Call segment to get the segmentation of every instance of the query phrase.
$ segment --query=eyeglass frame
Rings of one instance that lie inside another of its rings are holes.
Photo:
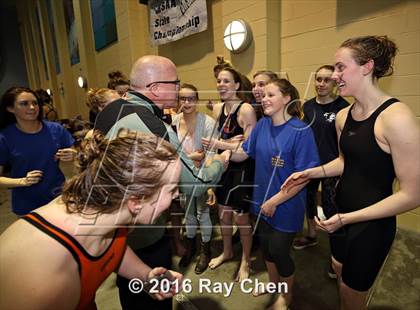
[[[182,82],[178,79],[176,80],[170,81],[166,80],[160,81],[155,81],[150,83],[146,85],[146,88],[149,88],[151,85],[159,83],[166,84],[173,84],[179,87],[180,86],[180,82]]]
[[[196,95],[192,96],[180,96],[178,97],[178,101],[187,102],[187,101],[191,103],[199,101],[198,100],[198,99]]]

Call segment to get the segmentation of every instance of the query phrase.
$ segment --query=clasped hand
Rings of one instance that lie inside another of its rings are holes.
[[[165,276],[169,281],[169,282],[173,282],[178,281],[178,283],[182,283],[183,277],[184,276],[180,273],[176,272],[172,270],[168,270],[162,267],[158,267],[153,269],[149,272],[148,279],[149,282],[151,279],[159,277],[159,276],[164,274]],[[166,292],[160,291],[157,293],[150,294],[152,297],[158,300],[161,300],[172,297],[180,292],[180,288],[182,288],[182,285],[171,285],[170,289]]]

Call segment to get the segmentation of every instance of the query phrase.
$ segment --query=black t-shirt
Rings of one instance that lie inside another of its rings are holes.
[[[321,163],[324,164],[338,157],[338,152],[337,135],[335,125],[336,114],[342,109],[348,106],[349,104],[346,100],[339,96],[332,102],[327,104],[320,104],[316,102],[316,98],[312,98],[305,103],[303,107],[304,115],[304,121],[312,127],[319,153]]]

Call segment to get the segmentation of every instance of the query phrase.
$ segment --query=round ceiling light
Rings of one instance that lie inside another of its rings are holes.
[[[224,41],[225,47],[234,53],[239,53],[246,49],[251,41],[251,32],[249,27],[245,21],[239,19],[233,21],[229,23],[225,29],[224,34]]]

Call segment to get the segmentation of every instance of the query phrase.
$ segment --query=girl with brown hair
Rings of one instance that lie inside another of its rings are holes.
[[[171,200],[178,195],[178,183],[181,169],[176,150],[167,142],[153,135],[122,131],[116,139],[109,141],[97,134],[90,140],[85,140],[82,144],[82,149],[78,154],[79,165],[83,170],[66,184],[62,195],[43,207],[23,217],[10,226],[0,237],[0,273],[3,283],[0,293],[0,308],[5,309],[17,308],[23,309],[36,307],[50,309],[64,308],[71,309],[95,309],[95,292],[112,271],[128,279],[136,278],[137,287],[141,287],[142,283],[162,274],[171,281],[182,281],[182,275],[161,267],[152,269],[143,263],[126,244],[127,233],[130,225],[147,225],[153,223],[158,216],[169,207]],[[153,295],[159,300],[176,294],[173,288],[164,293],[160,292]],[[26,275],[24,281],[20,281],[22,274]]]
[[[393,63],[397,50],[395,43],[386,36],[363,36],[349,39],[342,43],[335,55],[335,69],[332,77],[337,83],[340,95],[354,97],[355,101],[351,107],[343,109],[337,114],[336,127],[339,144],[339,157],[324,165],[293,174],[283,185],[283,189],[290,190],[301,183],[316,178],[341,176],[336,191],[337,214],[325,220],[316,220],[319,227],[330,234],[333,267],[338,277],[342,309],[366,309],[366,298],[391,248],[396,232],[396,215],[406,212],[417,207],[420,203],[420,172],[418,168],[420,164],[420,131],[415,117],[408,106],[393,98],[378,87],[378,79],[393,74]],[[399,190],[393,193],[393,183],[396,177],[399,182]]]
[[[316,166],[319,162],[315,141],[311,128],[300,120],[301,112],[299,95],[297,90],[287,79],[280,79],[269,82],[265,87],[262,105],[266,117],[260,119],[250,136],[232,156],[232,161],[241,161],[250,157],[255,160],[255,174],[251,212],[257,216],[256,226],[261,248],[268,272],[270,282],[276,284],[287,283],[287,291],[278,292],[277,298],[271,309],[287,309],[291,302],[293,289],[295,266],[290,254],[290,249],[296,233],[302,229],[305,209],[306,191],[304,187],[307,182],[302,184],[289,193],[279,190],[282,183],[295,171]],[[254,291],[254,295],[258,296],[267,292],[265,285],[263,289]]]
[[[249,213],[249,203],[247,197],[249,192],[249,188],[243,185],[252,183],[253,177],[253,164],[252,160],[248,160],[242,163],[230,163],[229,166],[218,185],[216,192],[217,199],[219,206],[219,213],[223,238],[223,253],[210,261],[209,267],[215,269],[225,261],[233,258],[232,241],[232,224],[234,219],[238,226],[241,238],[242,248],[242,254],[240,266],[236,278],[237,281],[241,281],[249,277],[250,267],[250,256],[252,240]],[[217,103],[214,107],[213,112],[213,116],[217,121],[217,127],[220,138],[214,139],[207,137],[202,139],[203,145],[209,149],[230,150],[234,151],[242,140],[247,139],[256,123],[256,116],[255,111],[250,103],[244,100],[242,89],[244,88],[240,74],[235,70],[231,68],[226,68],[219,72],[217,79],[217,88],[222,103]]]
[[[75,141],[68,131],[60,124],[43,119],[42,108],[34,91],[23,87],[13,87],[6,91],[1,99],[0,110],[0,186],[12,189],[12,211],[18,215],[24,215],[39,207],[43,206],[60,194],[65,178],[59,166],[60,161],[72,161],[74,157],[74,151],[71,147]],[[11,168],[10,176],[3,176],[3,169],[8,164]]]

